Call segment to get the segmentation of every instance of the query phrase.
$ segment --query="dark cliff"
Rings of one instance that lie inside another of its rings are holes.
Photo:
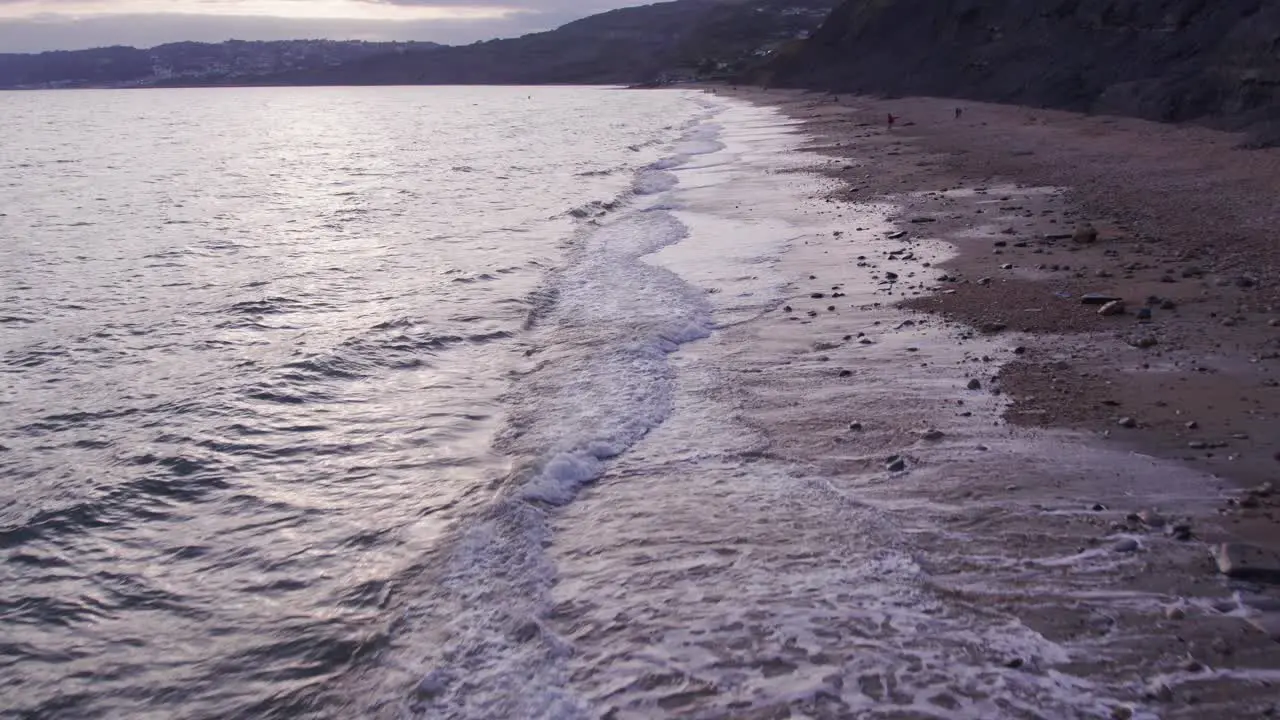
[[[1075,110],[1133,115],[1163,121],[1198,120],[1233,128],[1253,127],[1271,135],[1280,116],[1280,3],[1265,0],[845,0],[810,40],[773,64],[765,80],[771,84],[879,94],[947,96]]]

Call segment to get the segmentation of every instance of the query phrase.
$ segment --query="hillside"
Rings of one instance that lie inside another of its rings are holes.
[[[111,47],[77,51],[61,51],[32,54],[0,54],[0,88],[131,87],[178,83],[242,82],[285,72],[317,71],[370,56],[408,50],[424,51],[439,46],[432,43],[381,43],[310,40],[251,42],[233,40],[217,44],[189,42],[173,43],[146,49]]]
[[[606,12],[578,20],[551,31],[460,46],[441,46],[428,43],[367,43],[315,41],[252,43],[234,41],[220,44],[180,43],[143,50],[121,47],[30,55],[0,55],[0,88],[31,87],[115,87],[195,85],[282,85],[640,83],[672,78],[710,77],[745,71],[763,62],[775,49],[811,34],[840,0],[677,0]]]
[[[1269,135],[1280,118],[1280,3],[1247,0],[845,0],[808,42],[774,63],[762,80],[776,85],[896,95],[907,94],[949,96],[1085,111],[1133,115],[1163,121],[1201,120],[1231,128],[1254,127]]]
[[[329,71],[283,78],[289,82],[313,84],[513,84],[573,83],[594,84],[640,83],[674,77],[708,76],[746,69],[762,61],[774,48],[813,32],[839,0],[679,0],[610,11],[572,22],[551,31],[430,51],[373,57]]]

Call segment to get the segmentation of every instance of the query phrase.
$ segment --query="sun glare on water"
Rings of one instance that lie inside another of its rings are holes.
[[[75,16],[153,14],[175,14],[251,16],[294,18],[390,20],[477,20],[502,18],[515,12],[512,8],[489,6],[455,6],[405,5],[369,0],[192,0],[128,0],[113,2],[98,0],[16,0],[16,2],[0,2],[0,18],[36,17],[43,15]]]

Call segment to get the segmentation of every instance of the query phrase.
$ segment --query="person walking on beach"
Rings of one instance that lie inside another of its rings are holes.
[[[954,112],[955,114],[955,119],[958,120],[960,119],[963,113],[963,108],[960,107],[956,107]]]
[[[891,113],[887,113],[887,126],[891,131],[897,118]]]

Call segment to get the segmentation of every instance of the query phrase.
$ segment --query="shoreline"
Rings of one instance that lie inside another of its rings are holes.
[[[1023,351],[992,377],[1012,401],[1003,418],[1016,426],[1081,431],[1110,444],[1190,466],[1221,479],[1225,503],[1275,479],[1280,462],[1280,245],[1272,246],[1269,218],[1280,217],[1280,150],[1237,150],[1238,135],[1185,126],[930,98],[883,100],[780,91],[717,90],[776,108],[801,121],[814,139],[809,151],[829,158],[823,173],[841,184],[827,199],[848,204],[892,200],[903,204],[904,249],[915,238],[939,238],[958,252],[932,274],[946,281],[918,283],[898,302],[904,309],[938,315],[980,333],[1015,334]],[[1280,549],[1280,506],[1262,496],[1256,509],[1225,504],[1230,514],[1220,539],[1245,539]],[[1122,316],[1105,317],[1079,299],[1090,292],[1120,298],[1127,304]],[[1117,187],[1160,170],[1160,182],[1118,193]],[[1095,228],[1097,240],[1078,243],[1073,237],[1082,226]],[[898,112],[901,126],[887,132],[884,115]],[[1240,206],[1258,209],[1257,217],[1236,217]],[[963,119],[953,118],[954,107],[963,107]]]
[[[901,308],[901,300],[927,298],[932,276],[965,258],[938,229],[978,194],[953,186],[941,196],[916,195],[884,166],[911,161],[904,149],[873,173],[878,182],[853,203],[840,202],[845,165],[871,168],[874,159],[778,112],[767,119],[731,108],[723,117],[723,152],[683,168],[672,199],[691,236],[647,259],[706,291],[716,307],[716,332],[671,355],[678,389],[673,412],[553,518],[549,556],[557,572],[544,627],[574,649],[564,668],[573,694],[617,720],[675,713],[692,717],[903,717],[1207,718],[1275,712],[1269,688],[1280,679],[1278,646],[1256,626],[1270,597],[1223,580],[1210,560],[1207,538],[1222,497],[1202,471],[1126,449],[1077,430],[1014,426],[1002,419],[1011,403],[997,370],[1030,344],[1011,330],[976,334],[948,318]],[[817,162],[806,146],[850,158]]]
[[[1187,144],[1214,153],[1232,146],[1232,136],[1199,129],[1058,113],[1029,127],[1088,138],[1079,125],[1123,123],[1111,152],[1085,155],[1093,170],[1072,184],[1071,146],[1027,152],[1002,131],[1013,116],[1040,111],[965,103],[964,117],[989,140],[986,146],[961,147],[970,137],[948,135],[952,101],[841,99],[784,91],[737,91],[727,95],[777,109],[801,123],[809,152],[827,159],[815,169],[837,185],[822,198],[842,229],[805,261],[827,269],[808,277],[792,268],[799,326],[849,325],[807,299],[836,272],[860,323],[874,316],[907,338],[875,337],[876,347],[900,353],[868,370],[866,352],[850,366],[855,379],[879,385],[907,382],[867,413],[864,395],[811,389],[827,371],[782,384],[829,407],[784,430],[774,412],[763,420],[791,459],[837,477],[851,473],[855,498],[896,512],[919,505],[924,518],[908,522],[921,561],[940,591],[973,603],[993,602],[1042,636],[1080,649],[1078,632],[1102,614],[1121,621],[1106,630],[1105,660],[1080,661],[1081,676],[1103,679],[1117,661],[1128,669],[1133,702],[1162,706],[1173,717],[1217,717],[1212,713],[1251,712],[1280,667],[1277,586],[1226,579],[1210,554],[1223,541],[1280,549],[1275,494],[1265,484],[1275,475],[1276,402],[1245,392],[1271,392],[1274,287],[1270,258],[1258,256],[1246,284],[1234,280],[1243,253],[1259,254],[1261,245],[1214,249],[1196,238],[1216,216],[1199,206],[1190,227],[1170,227],[1159,212],[1198,192],[1196,158],[1182,145],[1160,150],[1187,158],[1184,175],[1164,174],[1156,207],[1125,205],[1150,189],[1136,186],[1127,197],[1113,191],[1131,175],[1151,171],[1116,154],[1151,131],[1157,144],[1188,135]],[[1032,590],[1014,567],[1056,567],[1085,577]],[[882,455],[904,446],[911,480],[870,481]],[[902,117],[933,110],[934,130],[911,120],[891,134],[875,119],[903,104]],[[1124,316],[1103,316],[1080,295],[1109,292],[1129,301]],[[1206,184],[1264,185],[1255,177],[1223,164]],[[889,204],[891,229],[839,217]],[[845,285],[849,272],[869,274],[874,291],[861,297]],[[837,337],[813,345],[835,364],[845,354]],[[1232,199],[1217,212],[1230,214],[1236,201],[1273,207],[1275,199],[1256,195]],[[1248,151],[1255,174],[1279,157],[1274,151]],[[750,342],[766,344],[777,322],[762,318]],[[947,546],[958,537],[987,562],[977,564]],[[984,432],[979,397],[1002,406]],[[1087,223],[1099,231],[1093,242],[1075,242],[1075,229]],[[1194,262],[1205,268],[1185,278],[1173,271]],[[1107,162],[1123,168],[1120,178],[1105,179]],[[841,427],[861,414],[855,437]],[[900,363],[924,359],[915,374]],[[1150,323],[1137,318],[1144,306],[1153,311]],[[983,157],[999,146],[1009,158]],[[857,243],[856,259],[839,245]],[[1241,231],[1225,224],[1219,235]]]
[[[577,491],[555,499],[518,490],[465,530],[441,571],[396,589],[396,616],[387,647],[351,679],[371,717],[740,718],[1105,718],[1191,720],[1276,714],[1273,686],[1280,681],[1280,651],[1265,629],[1280,603],[1264,586],[1223,580],[1208,553],[1224,495],[1196,468],[1142,453],[1076,428],[1017,426],[1006,419],[1019,400],[999,371],[1017,359],[1039,359],[1038,336],[1009,318],[998,332],[980,333],[953,317],[902,307],[934,297],[937,274],[973,273],[950,233],[964,234],[968,217],[1003,203],[1064,203],[1062,192],[991,183],[984,193],[947,176],[904,145],[885,145],[882,159],[844,128],[815,129],[804,96],[790,117],[761,98],[721,99],[718,113],[681,137],[689,152],[662,170],[673,181],[596,219],[589,272],[562,311],[562,326],[638,338],[692,306],[709,335],[668,334],[659,368],[616,355],[597,365],[616,380],[600,398],[634,398],[642,424],[625,447],[592,441],[601,476],[555,472]],[[537,372],[561,373],[561,381],[524,385],[525,398],[580,398],[586,386],[560,352],[595,336],[561,335],[549,324],[538,340]],[[534,449],[599,432],[554,429],[522,439]],[[869,175],[850,203],[847,175]],[[548,412],[538,405],[529,416],[579,418],[582,412]],[[668,287],[691,305],[651,293]]]

